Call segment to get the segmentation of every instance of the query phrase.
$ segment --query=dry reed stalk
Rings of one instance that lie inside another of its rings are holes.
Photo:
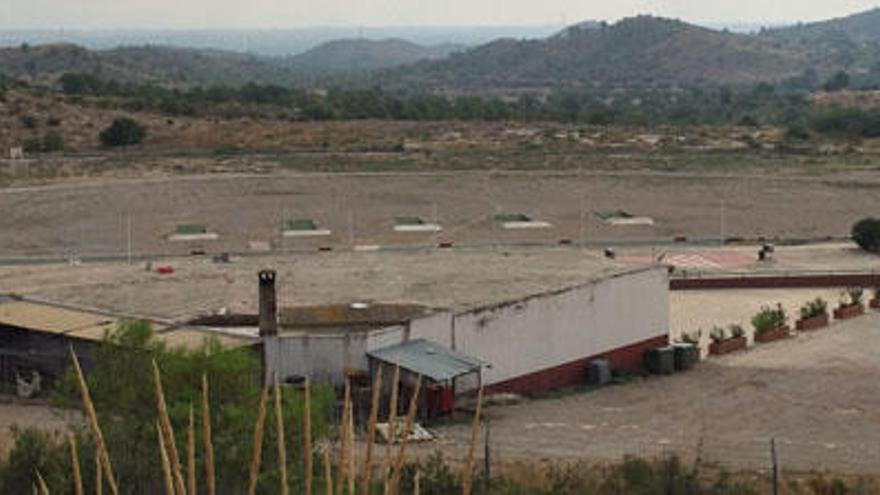
[[[40,472],[36,469],[36,473],[38,484],[39,490],[41,495],[51,495],[47,485]]]
[[[100,449],[96,448],[95,462],[96,474],[95,483],[96,495],[103,495],[103,489],[102,484],[103,478],[102,467],[100,459]]]
[[[348,478],[348,495],[355,495],[356,482],[357,478],[357,465],[356,458],[357,454],[355,442],[355,435],[353,413],[353,402],[350,402],[349,406],[347,436],[349,453]]]
[[[98,456],[101,466],[101,472],[106,476],[110,490],[112,495],[118,495],[118,487],[116,483],[111,461],[102,432],[99,425],[94,405],[91,399],[87,383],[84,376],[77,357],[71,344],[69,349],[77,378],[83,404],[98,451]]]
[[[333,495],[333,488],[332,471],[331,460],[329,451],[329,447],[324,450],[323,457],[324,462],[325,480],[325,495]]]
[[[257,416],[254,429],[254,436],[252,454],[252,459],[250,468],[248,490],[248,495],[255,495],[258,476],[260,468],[262,451],[262,444],[266,411],[266,404],[268,399],[269,379],[265,377],[261,393]]]
[[[181,471],[180,458],[177,449],[173,428],[168,413],[158,365],[154,359],[152,362],[157,406],[161,430],[170,464],[175,490],[178,495],[186,495],[186,489],[183,476]]]
[[[207,491],[207,495],[216,495],[216,484],[211,426],[210,409],[208,384],[207,375],[203,373],[202,380],[202,423],[204,452],[205,472]]]
[[[401,472],[402,465],[405,457],[405,451],[414,422],[418,406],[419,395],[421,390],[422,376],[419,375],[410,401],[404,429],[402,433],[402,437],[400,441],[400,445],[391,478],[390,487],[390,495],[397,495]]]
[[[336,495],[343,495],[343,490],[346,476],[348,471],[346,462],[348,438],[348,426],[349,422],[348,418],[351,394],[350,387],[350,382],[347,376],[345,380],[344,393],[343,413],[340,421],[339,438],[340,448],[338,457],[338,461],[336,485]]]
[[[307,376],[304,381],[304,399],[303,422],[303,445],[305,489],[305,495],[312,495],[313,469],[313,458],[311,432],[310,384],[309,379]]]
[[[368,422],[367,442],[365,456],[362,471],[361,487],[360,492],[364,495],[368,494],[371,477],[371,466],[373,447],[375,441],[376,425],[378,418],[378,412],[381,393],[383,367],[380,362],[377,369],[376,379],[374,379],[370,414]]]
[[[289,491],[287,473],[287,459],[282,403],[282,393],[277,374],[275,374],[274,381],[274,401],[276,421],[276,430],[278,457],[278,465],[280,476],[280,495],[288,495]]]
[[[392,379],[392,388],[389,406],[388,429],[385,462],[382,473],[384,484],[384,495],[389,495],[390,483],[390,474],[392,465],[393,445],[395,440],[396,430],[395,425],[397,417],[397,413],[399,390],[400,366],[396,364]]]
[[[156,428],[159,446],[159,450],[165,490],[166,495],[175,495],[175,489],[172,477],[169,457],[167,451],[163,437],[161,424],[157,423]]]
[[[195,443],[195,423],[194,410],[191,403],[189,410],[189,420],[187,434],[187,483],[188,493],[191,495],[197,495],[197,485]]]
[[[75,439],[72,433],[68,433],[68,440],[70,448],[71,462],[72,473],[74,485],[74,495],[83,495],[83,485],[76,443]]]
[[[484,390],[482,385],[478,393],[477,404],[472,425],[469,448],[464,467],[464,471],[462,474],[462,495],[470,495],[472,484],[472,476],[474,465],[474,460],[476,444],[479,435],[480,425],[480,420]]]
[[[414,486],[413,495],[420,495],[420,471],[417,470],[415,474],[414,481]]]

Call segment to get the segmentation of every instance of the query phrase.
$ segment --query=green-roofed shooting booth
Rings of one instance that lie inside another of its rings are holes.
[[[422,375],[422,392],[420,399],[420,417],[430,419],[452,413],[454,409],[457,381],[461,379],[470,379],[468,390],[478,390],[482,382],[481,370],[487,364],[478,359],[450,349],[442,345],[422,339],[416,339],[368,352],[372,374],[375,374],[379,363],[384,367],[383,382],[390,388],[390,377],[396,365],[401,366],[401,383],[414,383],[417,376]],[[405,408],[407,403],[401,401],[398,407]]]

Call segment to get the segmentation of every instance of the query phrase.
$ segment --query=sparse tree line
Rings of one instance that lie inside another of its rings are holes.
[[[130,111],[152,111],[174,116],[208,116],[226,118],[249,116],[311,121],[317,120],[387,119],[394,120],[553,121],[602,125],[715,125],[728,124],[749,126],[776,125],[791,128],[791,137],[804,138],[811,132],[859,137],[873,137],[879,132],[880,112],[817,108],[809,100],[809,93],[816,90],[838,91],[842,89],[880,87],[880,69],[880,64],[873,72],[853,76],[840,72],[823,82],[813,70],[777,84],[761,83],[753,86],[632,89],[617,89],[593,87],[557,89],[544,98],[528,95],[506,99],[471,96],[450,97],[414,92],[393,94],[378,87],[363,89],[333,88],[323,91],[267,85],[248,84],[238,88],[219,86],[206,88],[172,89],[150,84],[124,84],[87,74],[68,73],[60,78],[59,89],[73,98],[95,98],[98,105],[113,106]],[[858,123],[844,125],[839,121],[854,118]]]

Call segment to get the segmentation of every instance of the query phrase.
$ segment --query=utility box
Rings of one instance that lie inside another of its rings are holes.
[[[676,343],[671,346],[674,350],[674,366],[676,371],[685,371],[690,369],[699,362],[699,350],[693,343]]]
[[[649,349],[645,355],[645,364],[648,371],[652,374],[662,374],[666,375],[671,374],[675,371],[675,349],[671,346]]]
[[[608,384],[611,380],[610,362],[606,359],[598,359],[590,362],[588,372],[588,384],[596,386],[603,386]]]

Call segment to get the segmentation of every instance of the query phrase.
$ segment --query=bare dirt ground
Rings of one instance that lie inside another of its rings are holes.
[[[8,189],[0,192],[0,257],[37,256],[60,256],[73,250],[81,256],[123,256],[127,251],[129,218],[131,223],[131,245],[135,255],[186,254],[192,250],[246,252],[256,240],[275,249],[315,249],[320,246],[343,248],[355,245],[428,245],[446,241],[458,244],[557,243],[564,239],[602,244],[636,240],[670,241],[677,236],[693,238],[745,237],[815,238],[846,236],[853,222],[874,212],[880,193],[880,174],[870,174],[855,180],[845,176],[818,179],[745,175],[722,176],[675,174],[591,174],[462,172],[401,175],[391,174],[236,176],[209,176],[137,181],[98,181],[43,188]],[[310,218],[333,233],[330,237],[307,240],[281,239],[280,229],[284,219]],[[178,224],[203,224],[221,237],[216,242],[174,243],[166,239]],[[393,216],[412,215],[443,225],[442,234],[402,234],[393,232]],[[510,231],[491,219],[497,213],[521,213],[553,224],[549,229]],[[655,226],[608,226],[592,213],[616,209],[654,218]]]
[[[491,441],[497,462],[565,458],[615,460],[626,454],[649,456],[675,451],[691,461],[699,455],[703,462],[744,469],[764,469],[770,465],[769,440],[776,437],[780,461],[784,469],[866,473],[877,472],[880,459],[880,384],[876,379],[880,349],[879,316],[875,314],[781,342],[765,344],[742,353],[707,360],[690,372],[666,377],[654,377],[619,386],[554,398],[527,401],[518,405],[490,407]],[[418,447],[424,451],[438,449],[459,457],[468,437],[467,425],[438,428],[441,439],[437,444]]]

